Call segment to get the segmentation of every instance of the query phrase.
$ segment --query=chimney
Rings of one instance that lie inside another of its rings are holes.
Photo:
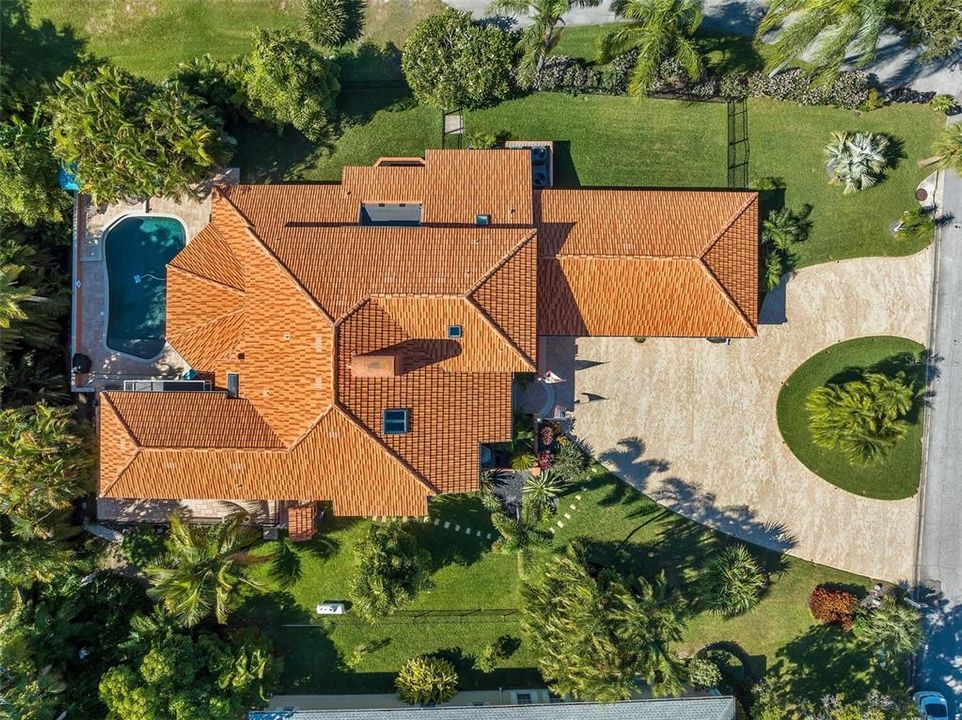
[[[226,379],[227,381],[227,387],[226,396],[229,398],[237,398],[239,389],[239,373],[227,373]]]
[[[361,378],[388,378],[400,376],[400,359],[397,351],[387,350],[382,350],[369,353],[356,355],[351,360],[351,372],[354,377]]]

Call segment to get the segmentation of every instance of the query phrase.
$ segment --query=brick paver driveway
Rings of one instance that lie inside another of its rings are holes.
[[[836,488],[809,471],[783,443],[776,421],[776,400],[782,382],[811,355],[837,342],[866,335],[899,335],[924,343],[928,336],[932,259],[931,249],[911,257],[858,259],[806,268],[787,283],[787,303],[771,297],[763,310],[763,320],[777,319],[782,305],[787,322],[761,325],[757,338],[720,345],[693,339],[650,339],[641,345],[628,338],[547,339],[548,366],[563,377],[575,375],[574,431],[608,467],[649,496],[691,518],[734,535],[814,561],[877,578],[895,580],[912,577],[916,538],[917,500],[881,501],[862,498]],[[572,342],[578,346],[572,369]]]

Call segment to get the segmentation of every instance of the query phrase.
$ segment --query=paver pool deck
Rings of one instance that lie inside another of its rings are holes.
[[[771,293],[762,310],[762,323],[757,338],[717,345],[700,339],[651,339],[639,344],[631,338],[549,338],[546,346],[548,367],[563,378],[574,378],[574,413],[574,434],[588,443],[596,457],[619,476],[660,503],[702,523],[745,539],[809,560],[875,578],[895,581],[912,578],[918,513],[917,497],[896,501],[869,500],[836,488],[804,467],[783,441],[776,422],[776,400],[782,383],[810,356],[840,341],[870,335],[895,335],[927,343],[933,259],[931,248],[910,257],[857,259],[805,268],[787,282],[784,294]]]

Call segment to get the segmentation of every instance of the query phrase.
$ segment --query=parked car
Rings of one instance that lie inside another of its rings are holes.
[[[946,700],[940,693],[932,691],[924,691],[913,694],[913,701],[916,705],[918,709],[920,717],[926,720],[941,720],[948,717],[948,709]]]
[[[323,602],[316,605],[316,613],[319,615],[341,615],[345,614],[346,610],[345,604],[340,602]]]

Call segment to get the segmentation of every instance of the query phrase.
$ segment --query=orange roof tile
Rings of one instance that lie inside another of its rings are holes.
[[[756,335],[758,282],[758,206],[756,193],[721,191],[552,190],[539,190],[539,333],[546,335],[642,335],[708,337],[746,337]]]
[[[168,338],[193,367],[223,388],[227,372],[239,374],[239,398],[229,398],[222,392],[174,393],[105,392],[100,406],[101,464],[99,492],[106,497],[131,498],[330,501],[340,515],[423,515],[430,494],[477,489],[480,443],[510,439],[512,373],[535,368],[538,331],[551,334],[752,335],[757,314],[757,197],[751,194],[660,191],[532,191],[530,157],[526,151],[428,151],[424,163],[344,169],[343,184],[230,187],[213,200],[211,223],[168,266]],[[409,202],[422,204],[422,225],[415,227],[359,226],[361,202]],[[386,435],[382,423],[385,409],[408,410],[408,433]],[[478,214],[490,215],[490,226],[475,225]],[[377,368],[363,358],[387,357]],[[460,326],[460,337],[449,337],[449,326]]]

